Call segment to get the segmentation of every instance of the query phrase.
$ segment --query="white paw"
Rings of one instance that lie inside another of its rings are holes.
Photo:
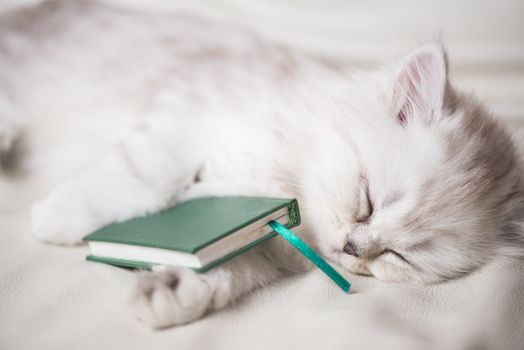
[[[163,271],[145,272],[139,273],[137,284],[130,300],[130,306],[136,318],[150,327],[156,329],[188,323],[202,317],[211,304],[213,292],[210,286],[202,276],[187,268],[171,268]]]
[[[55,198],[57,196],[51,196],[46,199],[33,205],[31,212],[30,223],[30,230],[33,236],[42,241],[58,245],[76,245],[82,243],[82,238],[87,234],[91,232],[93,228],[91,227],[82,215],[78,215],[77,204],[72,203],[69,207]]]

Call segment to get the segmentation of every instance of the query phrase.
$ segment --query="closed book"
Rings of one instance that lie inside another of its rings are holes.
[[[293,199],[261,198],[253,197],[204,197],[189,200],[161,212],[109,225],[84,237],[89,246],[91,253],[86,259],[120,266],[138,268],[149,268],[154,265],[187,266],[199,272],[204,272],[230,259],[277,234],[267,225],[271,221],[276,221],[290,228],[300,225],[300,215],[297,201]]]

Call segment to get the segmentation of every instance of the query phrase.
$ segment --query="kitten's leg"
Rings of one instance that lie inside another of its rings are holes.
[[[164,208],[170,204],[175,194],[191,183],[202,162],[198,151],[193,148],[188,139],[192,132],[182,125],[173,126],[173,116],[158,116],[149,119],[143,124],[133,130],[124,141],[114,147],[100,159],[90,164],[74,177],[54,189],[49,196],[33,207],[31,220],[33,234],[42,240],[57,244],[78,244],[84,235],[103,225]]]
[[[285,272],[277,267],[273,260],[262,252],[270,247],[264,244],[222,265],[203,274],[199,274],[187,268],[170,268],[158,271],[140,273],[138,277],[138,282],[130,301],[130,305],[136,317],[150,327],[158,329],[191,322],[203,316],[206,311],[222,308],[240,296],[257,287],[262,286],[276,279]]]

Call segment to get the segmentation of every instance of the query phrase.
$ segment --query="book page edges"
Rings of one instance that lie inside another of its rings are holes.
[[[269,221],[276,220],[282,224],[296,226],[292,221],[288,212],[288,207],[285,207],[263,218],[256,221],[236,232],[200,250],[195,254],[166,249],[131,245],[99,241],[88,241],[92,255],[88,256],[88,260],[108,263],[114,265],[129,267],[149,268],[154,264],[191,267],[198,271],[205,271],[247,250],[265,240],[276,235],[267,224]]]

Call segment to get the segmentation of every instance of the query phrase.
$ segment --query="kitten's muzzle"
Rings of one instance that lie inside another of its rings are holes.
[[[355,245],[352,242],[348,241],[342,250],[347,254],[358,258],[360,256],[357,252]]]

